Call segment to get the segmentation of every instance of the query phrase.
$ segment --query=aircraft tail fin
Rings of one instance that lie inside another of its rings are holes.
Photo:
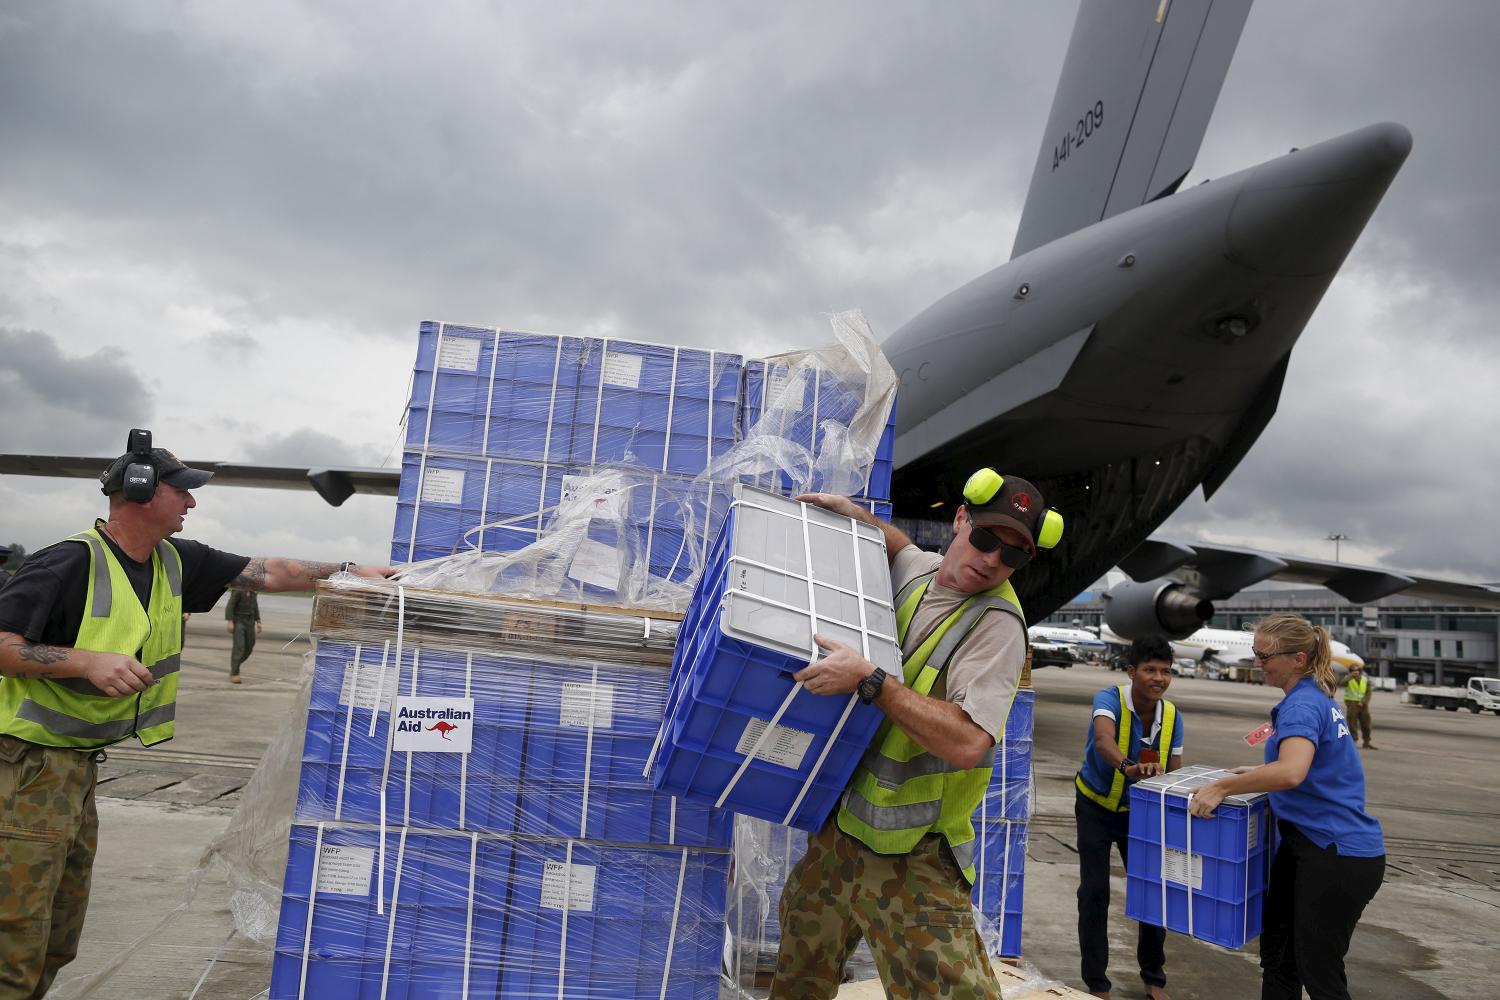
[[[1096,222],[1176,191],[1195,159],[1250,8],[1251,0],[1083,0],[1065,59],[1012,252],[1013,257]]]

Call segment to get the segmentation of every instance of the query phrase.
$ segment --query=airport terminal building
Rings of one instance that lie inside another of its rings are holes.
[[[1500,612],[1470,607],[1441,605],[1395,595],[1367,605],[1352,605],[1324,587],[1289,589],[1250,589],[1215,604],[1216,613],[1208,626],[1239,629],[1272,612],[1294,612],[1329,628],[1333,637],[1344,642],[1365,659],[1372,674],[1401,682],[1463,686],[1471,676],[1500,677]],[[1079,595],[1047,619],[1044,624],[1082,623],[1094,627],[1102,622],[1104,603],[1098,590]]]

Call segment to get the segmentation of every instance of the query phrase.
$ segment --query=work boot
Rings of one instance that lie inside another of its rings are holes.
[[[229,677],[229,682],[233,684],[241,684],[242,682],[241,678],[238,674],[234,674]]]
[[[1363,745],[1363,749],[1375,750],[1379,749],[1371,743],[1365,742]]]
[[[1089,995],[1100,998],[1103,1000],[1110,1000],[1110,992],[1094,992]]]
[[[1151,985],[1146,986],[1147,993],[1151,1000],[1171,1000],[1163,987]]]

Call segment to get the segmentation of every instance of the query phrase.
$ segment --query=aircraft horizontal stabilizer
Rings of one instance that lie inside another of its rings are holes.
[[[382,496],[396,496],[401,472],[391,469],[348,467],[302,467],[268,466],[212,461],[186,460],[188,466],[214,472],[213,485],[287,489],[311,489],[332,506],[339,506],[354,493]],[[46,456],[13,454],[0,454],[0,475],[19,475],[95,479],[113,461],[113,457]]]

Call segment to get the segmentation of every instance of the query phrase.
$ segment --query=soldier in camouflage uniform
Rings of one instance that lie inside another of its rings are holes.
[[[253,591],[236,589],[230,591],[226,607],[226,631],[232,638],[230,673],[230,683],[240,683],[240,666],[253,653],[256,637],[262,630],[257,596]]]
[[[834,816],[809,841],[808,851],[790,874],[780,902],[781,942],[772,1000],[828,1000],[837,994],[846,962],[862,938],[868,941],[888,997],[898,1000],[921,997],[998,1000],[1001,988],[972,917],[971,900],[976,842],[972,817],[988,785],[997,737],[1002,732],[1026,656],[1025,620],[1008,578],[1042,547],[1051,548],[1061,535],[1061,516],[1047,509],[1032,484],[985,469],[971,477],[954,522],[954,539],[942,556],[918,550],[902,532],[874,518],[844,497],[813,493],[798,499],[880,526],[891,558],[904,677],[887,682],[884,673],[849,647],[817,638],[829,654],[794,676],[812,693],[837,697],[856,691],[887,714]]]
[[[213,474],[186,467],[167,450],[136,446],[138,432],[132,432],[132,448],[100,476],[109,502],[109,519],[33,555],[0,591],[0,1000],[34,1000],[45,995],[59,970],[76,956],[87,907],[98,832],[94,785],[105,748],[133,736],[148,746],[173,737],[184,612],[210,611],[229,584],[263,591],[303,591],[340,569],[338,564],[234,555],[174,536],[196,502],[190,491],[204,485]],[[350,567],[358,575],[390,576],[390,568]]]

